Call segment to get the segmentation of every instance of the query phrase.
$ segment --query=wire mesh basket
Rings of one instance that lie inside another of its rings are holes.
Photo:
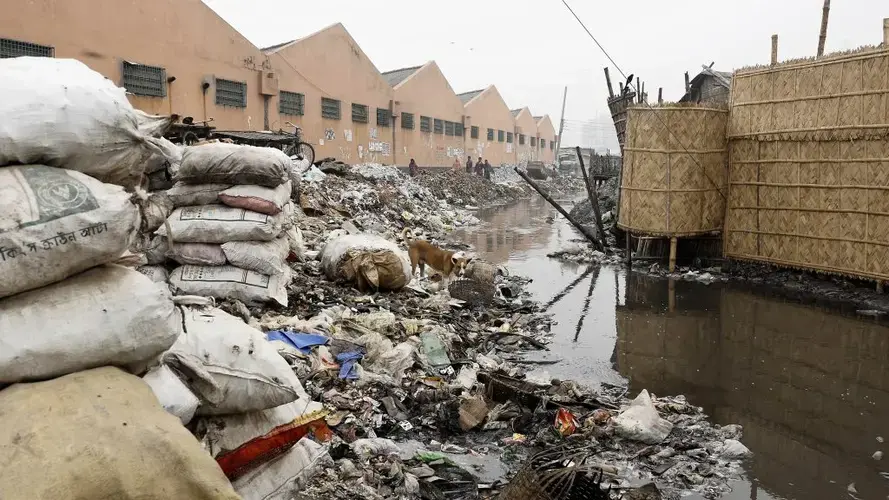
[[[580,448],[557,447],[543,451],[532,456],[506,488],[498,495],[497,500],[609,500],[609,492],[601,488],[604,471],[598,466],[589,462],[594,453],[590,447]]]
[[[493,283],[486,282],[468,279],[461,279],[455,281],[449,285],[448,289],[452,298],[465,301],[472,306],[488,306],[493,302],[495,295],[495,289]]]

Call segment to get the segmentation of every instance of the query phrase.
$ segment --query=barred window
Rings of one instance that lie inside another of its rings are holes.
[[[432,118],[425,116],[420,116],[420,126],[421,132],[428,132],[426,133],[432,132]]]
[[[455,134],[455,126],[454,128],[455,122],[445,121],[445,135],[450,136],[454,136]]]
[[[279,92],[279,113],[285,115],[300,116],[304,116],[305,98],[304,94],[291,92],[283,90]]]
[[[505,138],[505,132],[502,130],[498,130],[497,132],[498,142],[504,142]]]
[[[412,130],[414,129],[414,115],[411,113],[402,112],[401,122],[402,128]]]
[[[540,148],[545,150],[546,140],[541,138],[540,141]]]
[[[477,126],[471,126],[471,131],[470,129],[472,139],[478,139],[479,137],[479,127]]]
[[[490,128],[488,128],[487,131],[487,140],[489,141],[493,141],[494,139],[494,129]]]
[[[530,137],[530,146],[532,147],[536,147],[537,145],[537,141],[536,137],[532,137],[534,136]]]
[[[383,127],[389,127],[391,119],[391,114],[388,108],[377,108],[377,125]]]
[[[352,121],[358,123],[368,123],[369,119],[369,110],[368,106],[356,103],[352,103],[351,107],[352,117]]]
[[[524,145],[525,143],[525,135],[523,134],[519,134],[519,145]]]
[[[54,57],[54,47],[41,45],[27,42],[10,39],[0,38],[0,59],[26,56],[37,57]]]
[[[322,97],[321,100],[321,112],[322,118],[337,120],[340,120],[341,116],[341,103],[339,100]]]
[[[166,97],[166,75],[165,68],[131,63],[124,61],[122,70],[123,78],[123,85],[126,90],[131,93],[137,95],[156,97]]]
[[[513,143],[514,139],[514,134],[512,133],[507,132],[506,142],[509,143]]]
[[[550,150],[554,150],[555,142],[556,141],[550,141]]]
[[[455,136],[463,137],[465,134],[465,130],[463,124],[458,122],[455,122]]]
[[[439,119],[434,119],[434,133],[439,134],[443,134],[444,132],[444,124],[443,120]]]
[[[216,87],[215,100],[216,105],[241,108],[247,107],[247,97],[246,92],[247,86],[246,82],[241,82],[217,78],[215,80]]]

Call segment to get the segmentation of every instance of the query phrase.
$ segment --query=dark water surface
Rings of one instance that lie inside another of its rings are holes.
[[[633,393],[644,388],[661,395],[683,394],[720,424],[737,423],[744,426],[744,442],[755,454],[746,468],[750,481],[736,483],[727,500],[790,500],[889,499],[889,452],[882,462],[871,458],[876,451],[889,451],[889,443],[878,442],[889,437],[889,329],[884,322],[782,298],[774,294],[733,285],[675,281],[629,272],[623,267],[592,268],[546,258],[547,253],[565,246],[579,237],[569,224],[544,201],[537,199],[509,207],[480,212],[484,226],[458,232],[456,237],[474,245],[477,253],[487,260],[508,266],[512,272],[532,278],[531,291],[541,303],[553,302],[550,310],[557,318],[551,350],[562,362],[540,368],[554,377],[588,382],[629,383]]]

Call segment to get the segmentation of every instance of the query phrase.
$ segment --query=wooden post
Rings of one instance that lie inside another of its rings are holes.
[[[884,282],[881,280],[877,280],[876,283],[876,292],[880,294],[883,294],[884,290]]]
[[[830,9],[830,0],[824,0],[821,25],[818,44],[817,49],[817,57],[821,57],[824,53],[827,33],[829,13]]]
[[[605,248],[601,241],[594,235],[590,233],[587,229],[572,218],[558,203],[553,200],[551,196],[533,181],[525,172],[521,171],[518,167],[514,167],[514,171],[521,177],[561,214],[585,237],[600,251],[605,252]]]
[[[630,232],[626,230],[625,234],[626,250],[626,264],[628,268],[632,268],[632,236]]]
[[[612,83],[610,78],[609,69],[605,66],[604,71],[606,80],[609,94],[609,98],[614,98]]]
[[[886,47],[889,47],[889,18],[885,18],[883,21],[883,42]]]
[[[556,138],[556,144],[555,153],[556,157],[554,159],[557,167],[560,167],[560,153],[561,141],[563,133],[565,120],[564,118],[567,95],[567,87],[565,85],[563,95],[563,100],[559,125],[559,130],[558,135]],[[609,86],[610,88],[610,81]]]
[[[642,78],[638,77],[636,79],[636,84],[635,89],[637,93],[637,94],[641,94],[640,87],[641,89],[641,79]]]
[[[671,278],[668,278],[668,311],[672,313],[675,309],[676,296],[675,291],[675,279]]]
[[[677,246],[678,240],[675,236],[670,239],[669,269],[669,272],[672,273],[675,271],[676,258],[677,252]]]
[[[685,72],[684,79],[685,77],[685,92],[688,93],[690,92],[690,77],[688,72]]]
[[[663,98],[662,91],[663,93],[663,89],[662,87],[658,89],[658,104],[663,104]]]
[[[576,149],[577,158],[581,169],[589,197],[595,217],[596,225],[599,237],[604,241],[605,239],[605,233],[598,202],[598,198],[597,191],[590,181],[590,176],[585,167],[581,149],[578,145]]]
[[[776,65],[778,62],[778,35],[773,33],[772,37],[771,60],[771,65]]]
[[[640,103],[644,103],[645,101],[645,84],[646,83],[642,82],[640,90]]]

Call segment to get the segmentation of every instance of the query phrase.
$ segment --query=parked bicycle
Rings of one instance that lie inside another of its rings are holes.
[[[315,162],[315,152],[313,147],[311,144],[302,141],[301,128],[289,121],[285,124],[294,128],[294,134],[290,133],[280,129],[279,134],[284,135],[293,135],[293,141],[289,144],[284,146],[283,150],[287,155],[292,157],[295,156],[303,160],[307,160],[310,164]]]

